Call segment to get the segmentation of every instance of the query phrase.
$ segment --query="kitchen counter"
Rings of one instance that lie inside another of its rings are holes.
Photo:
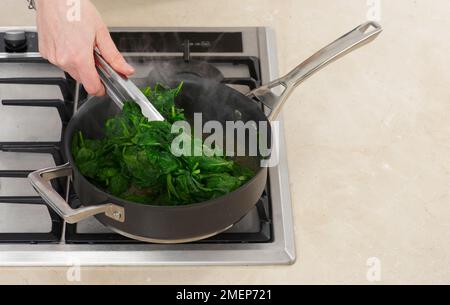
[[[235,284],[306,283],[349,283],[366,284],[375,279],[370,271],[379,266],[380,283],[450,283],[450,197],[449,192],[450,170],[450,71],[450,41],[448,37],[450,2],[443,0],[428,1],[422,0],[381,1],[381,23],[385,30],[378,40],[327,68],[303,84],[294,94],[286,106],[284,113],[298,261],[291,266],[239,267],[217,267],[81,268],[81,283]],[[249,0],[245,1],[177,0],[96,0],[96,4],[109,26],[271,26],[276,30],[280,73],[287,72],[315,51],[364,21],[371,8],[362,0]],[[1,268],[0,283],[68,283],[67,268]],[[0,26],[34,25],[34,13],[26,9],[25,1],[3,0],[0,15]]]

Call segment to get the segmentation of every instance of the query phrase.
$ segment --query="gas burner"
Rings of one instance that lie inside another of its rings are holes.
[[[218,82],[222,82],[224,78],[223,74],[213,65],[205,61],[197,60],[191,58],[191,46],[195,45],[187,39],[182,43],[183,51],[183,59],[174,59],[162,61],[158,61],[152,64],[152,70],[149,75],[149,79],[160,80],[164,83],[170,83],[170,80],[190,76],[208,79]]]
[[[223,82],[224,77],[220,71],[215,67],[211,64],[205,61],[190,59],[188,62],[183,59],[171,59],[173,60],[160,61],[151,63],[152,69],[149,75],[149,79],[159,80],[163,83],[170,83],[170,80],[190,76],[213,80],[217,82]]]

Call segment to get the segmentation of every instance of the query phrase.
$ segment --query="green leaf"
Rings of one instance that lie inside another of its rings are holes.
[[[80,132],[74,135],[71,148],[75,162],[81,173],[97,186],[116,196],[127,200],[144,204],[165,205],[181,205],[213,199],[237,189],[254,175],[253,171],[229,159],[216,156],[210,157],[203,155],[192,157],[176,157],[170,151],[172,141],[177,135],[171,133],[171,123],[185,119],[183,109],[177,108],[175,104],[175,99],[181,91],[183,83],[172,89],[159,84],[154,87],[143,88],[142,91],[153,105],[161,112],[167,121],[148,121],[143,115],[138,105],[133,102],[125,102],[122,112],[110,119],[105,123],[103,139],[88,139]],[[194,149],[203,152],[210,152],[211,148],[203,145],[201,139],[192,138]]]

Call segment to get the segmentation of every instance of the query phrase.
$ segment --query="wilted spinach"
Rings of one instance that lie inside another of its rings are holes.
[[[216,156],[187,156],[175,157],[170,150],[172,141],[177,135],[171,133],[171,124],[185,118],[182,109],[176,107],[174,102],[182,87],[182,83],[176,88],[172,89],[159,85],[141,90],[167,120],[160,122],[147,120],[143,115],[138,105],[133,102],[126,102],[121,113],[107,121],[105,125],[105,138],[98,140],[88,139],[80,132],[74,136],[72,144],[72,152],[76,165],[82,174],[97,186],[118,197],[139,203],[161,205],[183,205],[213,199],[233,191],[245,183],[254,175],[253,171],[227,158]]]

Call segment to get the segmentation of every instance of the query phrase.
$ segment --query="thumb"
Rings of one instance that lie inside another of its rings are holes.
[[[97,31],[96,40],[96,44],[104,59],[112,66],[114,70],[127,76],[131,76],[134,72],[134,68],[128,64],[118,50],[112,39],[108,30],[106,26],[101,28],[101,29]]]

